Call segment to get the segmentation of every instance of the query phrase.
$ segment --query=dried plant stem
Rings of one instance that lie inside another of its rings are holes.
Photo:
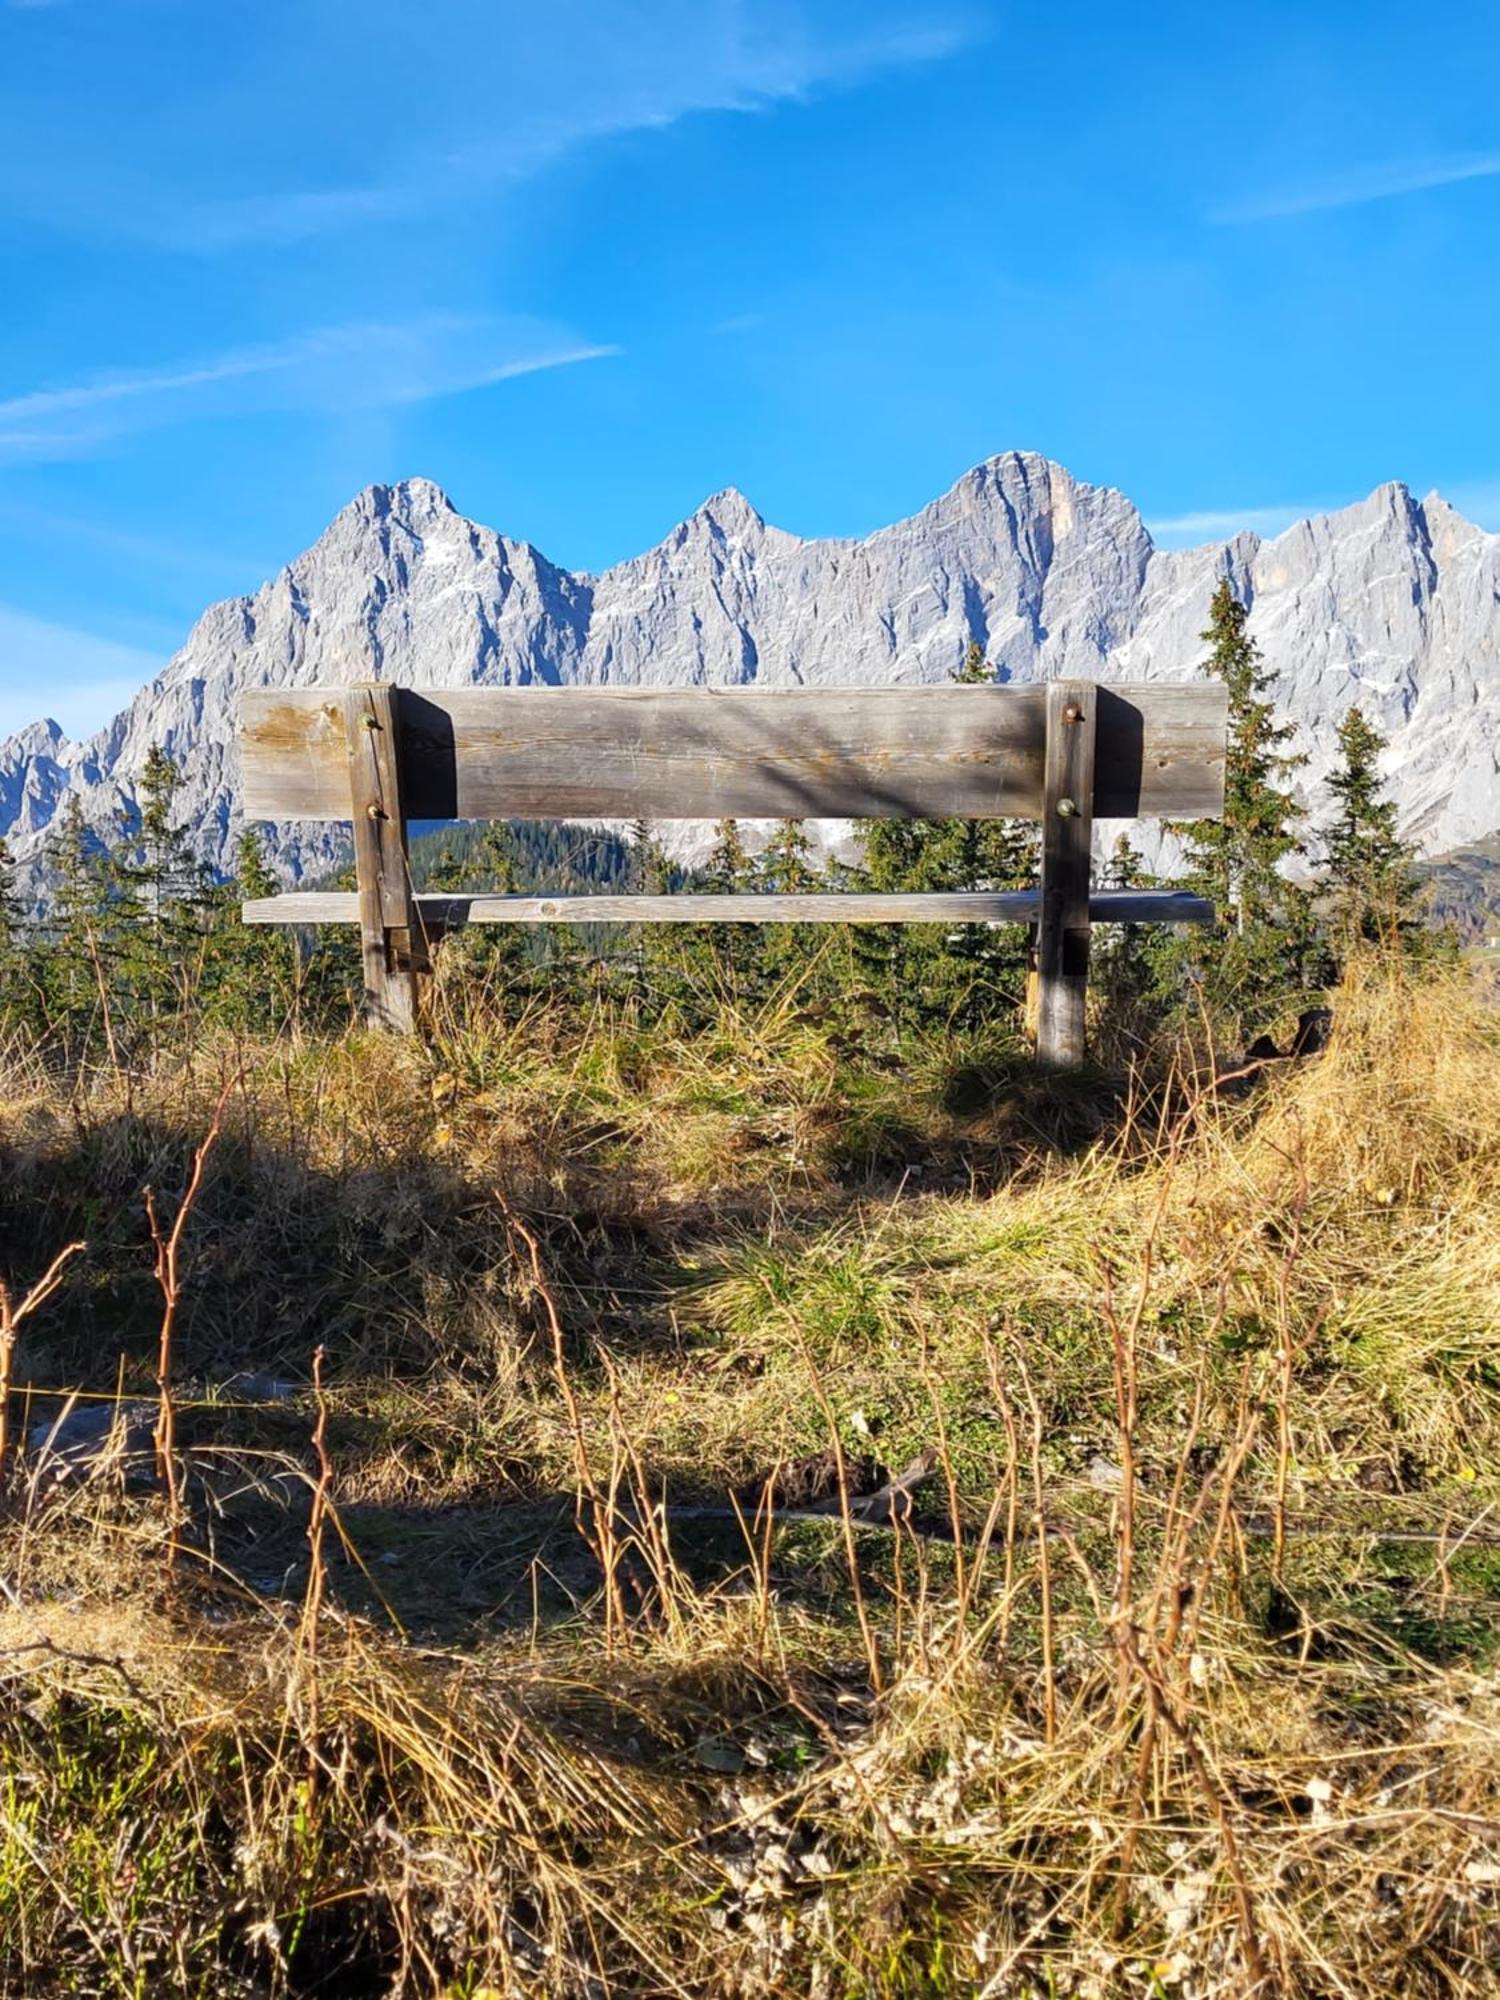
[[[805,1334],[799,1326],[797,1337],[812,1388],[825,1424],[834,1458],[839,1500],[839,1515],[853,1602],[864,1646],[873,1688],[878,1693],[883,1689],[884,1681],[879,1648],[869,1616],[861,1581],[851,1508],[851,1492],[847,1461],[835,1413]]]
[[[516,1215],[498,1188],[492,1190],[508,1233],[525,1247],[533,1289],[541,1300],[548,1324],[554,1377],[568,1416],[576,1472],[575,1520],[580,1536],[600,1566],[603,1580],[607,1646],[628,1636],[628,1624],[621,1589],[613,1510],[602,1492],[592,1466],[584,1424],[567,1363],[565,1335],[556,1302],[544,1275],[538,1238],[524,1219]]]
[[[307,1806],[310,1814],[315,1800],[319,1772],[318,1749],[320,1730],[320,1635],[327,1580],[327,1568],[324,1541],[326,1524],[331,1505],[333,1469],[327,1446],[328,1409],[323,1378],[325,1349],[320,1343],[312,1355],[311,1369],[315,1414],[312,1442],[316,1472],[311,1498],[307,1531],[309,1566],[302,1613],[301,1650],[306,1682]]]
[[[87,1246],[81,1240],[64,1246],[17,1304],[8,1282],[0,1278],[0,1480],[4,1477],[9,1449],[9,1408],[13,1382],[15,1346],[21,1324],[53,1295],[61,1283],[68,1264]]]
[[[1116,1578],[1112,1611],[1118,1645],[1123,1646],[1125,1633],[1133,1631],[1136,1521],[1136,1471],[1135,1446],[1138,1399],[1136,1344],[1139,1309],[1126,1326],[1121,1324],[1115,1306],[1111,1272],[1105,1266],[1103,1314],[1110,1337],[1116,1407],[1116,1433],[1120,1472],[1120,1486],[1116,1533]],[[1130,1669],[1122,1649],[1120,1664],[1119,1704],[1122,1713],[1128,1693]]]
[[[175,1554],[175,1532],[181,1518],[181,1499],[175,1449],[175,1410],[172,1391],[173,1342],[181,1294],[180,1252],[186,1226],[202,1187],[207,1162],[222,1133],[225,1110],[233,1083],[232,1078],[222,1088],[209,1125],[194,1154],[189,1179],[169,1231],[161,1225],[153,1188],[144,1190],[144,1204],[155,1256],[155,1278],[162,1295],[163,1308],[159,1331],[156,1381],[159,1407],[154,1435],[157,1481],[166,1500],[169,1528],[174,1538],[168,1564]]]
[[[1176,1458],[1173,1480],[1164,1511],[1161,1548],[1153,1590],[1141,1623],[1152,1634],[1158,1634],[1163,1600],[1169,1599],[1168,1623],[1170,1635],[1165,1642],[1165,1651],[1171,1652],[1181,1618],[1187,1586],[1186,1569],[1190,1554],[1189,1528],[1182,1511],[1186,1484],[1200,1437],[1208,1384],[1208,1370],[1206,1360],[1198,1367],[1187,1428]],[[1205,1338],[1215,1340],[1220,1322],[1217,1318],[1209,1327]]]
[[[1032,1478],[1033,1526],[1037,1547],[1040,1596],[1040,1634],[1042,1658],[1044,1741],[1050,1746],[1055,1743],[1057,1734],[1057,1699],[1055,1673],[1055,1643],[1048,1526],[1042,1460],[1043,1429],[1041,1409],[1023,1362],[1021,1368],[1022,1385],[1031,1414],[1030,1465]]]
[[[1278,1365],[1276,1403],[1277,1433],[1273,1544],[1271,1564],[1273,1581],[1281,1584],[1287,1535],[1287,1498],[1292,1457],[1291,1426],[1291,1402],[1294,1383],[1296,1355],[1292,1334],[1290,1294],[1292,1277],[1299,1258],[1308,1192],[1306,1161],[1298,1147],[1298,1180],[1292,1207],[1292,1230],[1277,1272],[1276,1305]]]
[[[117,1079],[125,1083],[127,1105],[133,1102],[132,1081],[122,1062],[116,1038],[106,977],[92,926],[85,926],[85,939],[100,1001],[101,1017],[111,1064]]]
[[[1157,1724],[1154,1708],[1148,1708],[1142,1728],[1140,1743],[1127,1800],[1127,1827],[1122,1845],[1111,1912],[1110,1934],[1117,1943],[1127,1934],[1129,1915],[1129,1893],[1135,1854],[1144,1817],[1145,1789],[1155,1745]]]
[[[954,1574],[960,1609],[959,1622],[961,1627],[968,1597],[967,1579],[963,1545],[963,1520],[958,1491],[958,1484],[950,1447],[940,1391],[932,1368],[930,1338],[925,1322],[921,1330],[920,1366],[924,1386],[932,1414],[939,1461],[943,1472],[954,1545]]]
[[[1000,1491],[1005,1495],[1005,1530],[998,1643],[1002,1658],[1007,1650],[1014,1600],[1014,1569],[1019,1527],[1020,1488],[1020,1452],[1019,1431],[1014,1406],[1006,1390],[999,1355],[990,1334],[985,1332],[986,1373],[1005,1428],[1007,1457],[1005,1475]]]
[[[1145,1691],[1155,1717],[1179,1745],[1216,1822],[1226,1866],[1233,1886],[1243,1956],[1250,1985],[1246,1999],[1269,1990],[1266,1960],[1261,1945],[1254,1901],[1244,1867],[1228,1803],[1208,1764],[1190,1721],[1176,1713],[1166,1692],[1136,1646],[1134,1631],[1126,1626],[1121,1643]]]
[[[1198,1567],[1198,1582],[1195,1590],[1178,1592],[1179,1602],[1192,1600],[1182,1627],[1181,1650],[1190,1656],[1196,1651],[1200,1626],[1207,1600],[1209,1579],[1214,1575],[1221,1550],[1234,1522],[1234,1499],[1239,1475],[1260,1431],[1263,1407],[1249,1398],[1249,1363],[1241,1374],[1236,1425],[1230,1449],[1222,1465],[1206,1477],[1198,1502],[1183,1529],[1184,1542],[1212,1500],[1216,1478],[1218,1483],[1218,1505],[1208,1547]],[[1175,1643],[1177,1627],[1170,1628]]]
[[[328,1407],[323,1378],[325,1347],[320,1343],[311,1357],[311,1371],[315,1416],[311,1440],[316,1470],[308,1517],[309,1571],[303,1614],[305,1648],[311,1660],[316,1661],[320,1616],[326,1592],[325,1530],[331,1504],[333,1469],[327,1446]]]

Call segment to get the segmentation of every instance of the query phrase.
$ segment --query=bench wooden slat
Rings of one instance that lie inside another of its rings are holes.
[[[750,688],[693,689],[483,688],[396,691],[404,811],[415,819],[1036,818],[1041,814],[1047,688],[1026,687]],[[1213,817],[1222,806],[1226,694],[1217,683],[1099,686],[1094,816]],[[249,819],[348,821],[351,808],[342,689],[247,690],[241,697],[241,786],[243,809]]]
[[[516,895],[420,893],[414,899],[423,924],[436,932],[460,924],[786,922],[811,923],[1034,923],[1041,902],[1037,891],[911,894],[844,894]],[[1202,898],[1179,891],[1094,891],[1088,900],[1091,923],[1207,923],[1213,921],[1213,904]],[[298,892],[244,902],[241,915],[245,923],[304,925],[359,922],[359,905],[355,892]]]

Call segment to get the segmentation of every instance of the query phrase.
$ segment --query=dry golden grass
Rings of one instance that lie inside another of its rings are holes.
[[[180,1067],[68,1097],[19,1057],[0,1114],[19,1288],[72,1236],[91,1246],[15,1343],[13,1405],[23,1430],[58,1414],[58,1391],[150,1396],[158,1317],[139,1189],[175,1190],[227,1077],[227,1126],[189,1227],[174,1358],[182,1522],[121,1462],[61,1483],[34,1446],[12,1452],[0,1540],[0,1989],[19,1993],[1058,1996],[1500,1994],[1500,1077],[1498,1020],[1457,974],[1418,985],[1374,962],[1338,994],[1332,1046],[1240,1098],[1192,1084],[1188,1061],[1134,1094],[973,1080],[974,1051],[922,1050],[909,1075],[854,1068],[790,1002],[692,1044],[637,1019],[507,1024],[448,1000],[430,1047],[208,1048]],[[916,1511],[868,1524],[858,1496],[920,1458]],[[317,1477],[310,1357],[326,1347],[328,1478]]]

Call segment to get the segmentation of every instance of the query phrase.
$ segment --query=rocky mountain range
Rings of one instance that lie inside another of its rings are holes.
[[[1468,522],[1436,494],[1419,501],[1400,483],[1264,541],[1250,532],[1185,552],[1158,550],[1132,502],[1031,453],[1005,453],[978,466],[920,513],[861,540],[806,540],[767,524],[739,492],[717,493],[651,551],[594,576],[559,568],[538,550],[464,518],[438,487],[420,478],[361,492],[309,549],[253,594],[212,605],[159,675],[103,731],[77,744],[43,720],[0,743],[0,833],[32,880],[66,794],[77,791],[89,821],[107,834],[129,805],[150,745],[162,743],[185,775],[180,807],[210,861],[227,864],[237,834],[235,712],[241,689],[385,678],[400,684],[873,684],[942,682],[977,639],[1003,682],[1063,675],[1174,680],[1196,672],[1210,592],[1225,573],[1252,608],[1251,627],[1275,676],[1277,700],[1311,759],[1301,782],[1316,806],[1341,715],[1357,701],[1388,739],[1387,774],[1407,832],[1431,854],[1500,830],[1500,538]],[[273,843],[288,880],[326,868],[337,836],[329,829],[279,828]]]

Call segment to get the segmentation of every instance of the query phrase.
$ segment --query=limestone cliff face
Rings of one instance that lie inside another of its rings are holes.
[[[1407,830],[1434,852],[1500,829],[1500,538],[1469,524],[1436,495],[1420,503],[1400,484],[1264,542],[1252,534],[1187,552],[1158,552],[1132,503],[1033,454],[1006,454],[981,464],[920,513],[862,540],[804,540],[766,524],[738,492],[718,493],[652,551],[593,577],[561,570],[535,549],[463,518],[435,485],[419,479],[367,490],[343,510],[316,544],[255,594],[210,607],[162,673],[104,731],[76,745],[42,722],[0,744],[0,829],[24,866],[39,857],[68,790],[80,793],[88,820],[104,829],[128,800],[152,742],[164,744],[186,776],[181,806],[209,859],[228,862],[236,830],[235,709],[242,688],[381,678],[404,684],[876,684],[942,682],[977,638],[1005,681],[1065,675],[1174,679],[1195,673],[1210,592],[1226,572],[1252,607],[1251,627],[1276,677],[1277,700],[1312,758],[1303,784],[1315,797],[1341,715],[1357,701],[1390,741],[1387,772]],[[329,831],[283,828],[276,845],[289,878],[327,862]]]

